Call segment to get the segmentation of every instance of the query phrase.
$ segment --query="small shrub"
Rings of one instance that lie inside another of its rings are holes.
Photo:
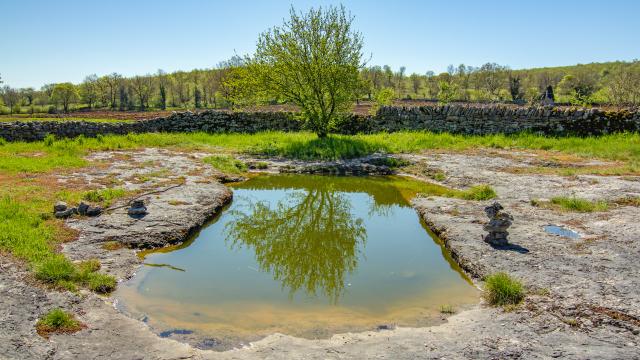
[[[488,185],[478,185],[470,188],[471,189],[466,190],[464,194],[463,193],[463,198],[467,200],[487,200],[495,198],[497,195],[494,189],[493,189]]]
[[[519,304],[524,298],[524,288],[521,282],[513,278],[504,272],[501,272],[485,277],[485,296],[487,301],[492,305],[502,306]]]
[[[82,326],[80,322],[76,320],[72,314],[68,313],[63,310],[58,308],[51,311],[41,318],[36,325],[36,329],[38,334],[46,338],[53,333],[72,333],[81,330]]]
[[[36,266],[35,271],[35,275],[38,279],[51,284],[56,284],[61,281],[71,281],[76,274],[76,268],[71,262],[62,255],[55,255],[45,260]]]
[[[551,199],[551,203],[558,206],[562,209],[568,211],[583,212],[587,212],[606,211],[608,208],[608,203],[605,201],[591,201],[575,197],[555,197]]]
[[[117,283],[115,277],[105,274],[95,273],[91,273],[88,275],[87,284],[89,289],[97,293],[103,294],[107,294],[115,290]]]
[[[256,169],[260,169],[263,170],[268,168],[268,163],[264,162],[259,162],[255,164]]]

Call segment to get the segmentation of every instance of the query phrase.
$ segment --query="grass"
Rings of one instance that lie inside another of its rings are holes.
[[[125,189],[119,188],[104,188],[106,189],[95,190],[91,190],[84,193],[82,197],[85,200],[96,203],[101,203],[105,206],[109,206],[114,200],[121,198],[127,195],[128,193]]]
[[[46,314],[37,322],[36,327],[38,334],[46,338],[48,338],[51,333],[72,333],[81,330],[83,326],[72,314],[68,313],[63,310],[58,308],[50,311]]]
[[[456,197],[460,197],[467,200],[479,200],[477,201],[494,199],[497,195],[494,189],[488,185],[484,184],[482,185],[477,185],[470,188],[461,192],[460,196],[453,196]]]
[[[203,158],[203,162],[207,163],[216,169],[224,173],[237,174],[247,172],[248,168],[247,164],[230,156],[226,155],[216,155]]]
[[[206,150],[219,152],[242,153],[264,156],[277,156],[307,160],[332,160],[358,157],[375,153],[407,153],[434,149],[459,151],[484,148],[547,150],[589,158],[640,163],[640,134],[614,134],[597,137],[567,137],[555,138],[529,134],[472,136],[465,135],[439,134],[427,132],[404,132],[349,136],[335,135],[322,139],[317,138],[314,134],[303,132],[290,133],[276,132],[263,132],[255,134],[160,133],[99,136],[95,138],[61,139],[57,140],[50,138],[45,141],[28,143],[22,142],[0,144],[0,171],[40,173],[62,168],[78,168],[88,164],[82,157],[92,151],[131,149],[147,147],[170,147],[188,150]]]
[[[455,309],[450,305],[446,304],[440,306],[440,313],[445,314],[455,314]]]
[[[592,201],[580,198],[574,197],[567,197],[562,196],[558,197],[553,197],[550,201],[550,203],[557,206],[562,210],[566,211],[581,212],[593,212],[604,211],[608,210],[609,206],[606,201],[600,200]]]
[[[501,272],[490,275],[485,278],[485,298],[491,305],[498,306],[516,305],[523,301],[525,294],[524,288],[521,282],[515,279],[509,275],[503,272]]]

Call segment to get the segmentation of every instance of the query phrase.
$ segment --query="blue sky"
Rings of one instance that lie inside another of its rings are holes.
[[[184,0],[180,1],[150,1],[120,0],[70,1],[0,0],[0,47],[0,73],[6,84],[17,87],[40,86],[46,83],[67,81],[80,82],[86,75],[116,72],[126,75],[153,73],[159,68],[169,71],[211,67],[237,53],[244,54],[253,51],[258,34],[267,28],[281,23],[292,3],[299,11],[314,6],[341,3],[337,1],[283,1],[279,0],[227,1]],[[366,54],[371,56],[370,65],[390,64],[394,69],[405,65],[408,72],[445,71],[448,64],[480,65],[490,61],[517,68],[548,66],[640,58],[640,0],[611,0],[457,1],[354,1],[343,0],[343,4],[356,16],[355,27],[364,34]]]

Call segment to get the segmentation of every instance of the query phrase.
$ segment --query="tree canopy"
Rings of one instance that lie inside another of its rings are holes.
[[[305,13],[297,13],[293,7],[290,11],[290,19],[281,26],[274,27],[260,35],[255,54],[247,59],[248,78],[249,86],[262,96],[279,98],[299,106],[309,128],[321,137],[325,137],[338,118],[350,109],[361,88],[359,70],[363,67],[362,58],[363,37],[352,28],[353,17],[342,7],[331,7],[312,9]]]

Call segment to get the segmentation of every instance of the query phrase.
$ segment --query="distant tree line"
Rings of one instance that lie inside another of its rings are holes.
[[[457,66],[450,65],[445,73],[436,74],[431,71],[424,74],[407,74],[405,66],[395,70],[388,66],[369,66],[360,70],[359,85],[359,95],[353,101],[370,100],[382,104],[388,103],[394,99],[427,99],[442,102],[500,102],[535,103],[539,101],[548,87],[552,87],[556,102],[578,105],[607,104],[622,106],[640,106],[640,60],[627,62],[596,63],[571,66],[512,70],[508,67],[494,63],[488,63],[478,67],[461,64]],[[4,84],[0,75],[1,113],[67,112],[76,109],[104,109],[122,111],[135,111],[175,109],[230,108],[259,102],[278,103],[284,100],[276,98],[258,98],[247,83],[238,81],[246,70],[245,59],[235,56],[213,68],[169,73],[159,70],[154,74],[130,77],[115,73],[102,76],[89,75],[79,84],[63,83],[43,85],[39,90],[32,88],[15,88]]]

